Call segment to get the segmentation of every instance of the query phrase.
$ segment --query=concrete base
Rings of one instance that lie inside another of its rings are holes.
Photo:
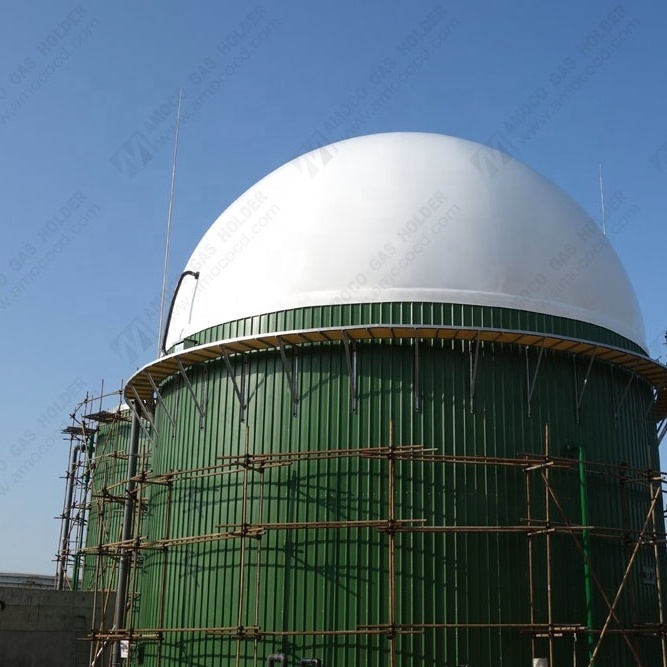
[[[21,588],[17,587],[0,587],[0,667],[85,667],[89,664],[90,642],[85,639],[92,627],[94,593]]]

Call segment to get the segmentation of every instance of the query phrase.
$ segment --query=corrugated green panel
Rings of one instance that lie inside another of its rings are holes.
[[[277,351],[247,355],[249,405],[244,420],[224,363],[216,362],[187,371],[206,412],[203,423],[180,377],[166,381],[160,391],[177,424],[175,430],[159,408],[152,466],[155,473],[216,465],[221,455],[297,451],[338,450],[387,446],[393,420],[395,445],[422,445],[438,453],[514,457],[545,452],[545,425],[549,425],[551,454],[576,458],[572,443],[585,448],[587,460],[645,468],[658,467],[655,434],[648,412],[650,387],[627,374],[604,363],[594,362],[576,421],[573,360],[567,355],[544,351],[528,412],[525,348],[481,344],[473,398],[469,376],[475,351],[467,343],[434,341],[420,343],[419,412],[414,409],[414,345],[408,341],[357,344],[358,397],[356,414],[350,411],[350,385],[343,347],[335,343],[298,349],[298,409],[295,417],[283,363]],[[362,625],[389,624],[389,535],[372,527],[270,529],[261,537],[198,543],[145,552],[140,574],[142,597],[136,628],[259,627],[266,633],[357,630]],[[146,539],[187,537],[229,530],[225,525],[375,520],[389,518],[388,460],[343,457],[304,461],[247,472],[245,505],[243,469],[222,475],[176,476],[170,489],[155,486],[143,527]],[[395,623],[407,625],[529,623],[528,537],[511,533],[396,533],[395,535]],[[526,520],[525,473],[518,468],[396,460],[395,517],[420,520],[427,526],[520,525]],[[142,647],[143,664],[180,665],[262,665],[270,653],[284,652],[292,665],[304,657],[319,657],[325,665],[388,665],[390,641],[386,634],[266,636],[257,642],[179,630]],[[394,638],[397,665],[531,664],[530,636],[512,629],[447,629],[437,627]],[[547,539],[551,548],[554,623],[585,624],[583,561],[571,534],[533,536],[535,621],[547,622]],[[650,498],[645,485],[599,474],[587,469],[589,523],[627,531],[641,528]],[[540,317],[452,305],[447,313],[433,304],[381,304],[381,321],[448,318],[499,326],[495,318],[518,317],[516,328],[556,326]],[[623,623],[657,622],[657,594],[648,574],[654,564],[651,548],[642,546],[641,563],[617,609]],[[593,538],[590,559],[605,596],[613,598],[630,554],[622,541]],[[551,521],[576,524],[581,520],[579,477],[575,469],[548,473],[562,513],[550,502]],[[618,667],[633,663],[627,646],[616,632],[606,640],[598,663]],[[533,517],[545,518],[546,487],[538,470],[531,475]],[[243,322],[243,327],[295,328],[283,313]],[[660,647],[656,638],[641,638],[637,649],[646,664],[658,664]],[[361,307],[331,308],[318,312],[323,327],[341,316],[352,322]],[[572,663],[572,636],[555,639],[556,665]],[[594,590],[594,626],[599,629],[607,616],[601,592]],[[576,647],[579,664],[586,664],[586,640],[581,635]],[[300,326],[316,326],[313,313],[303,313]],[[537,655],[548,655],[546,639],[537,639]],[[537,351],[529,350],[529,375],[536,367]],[[371,318],[376,305],[366,306],[363,317]],[[232,360],[240,383],[241,360]],[[295,351],[286,349],[290,369]]]
[[[126,487],[131,425],[130,411],[126,409],[121,415],[122,419],[109,423],[100,423],[96,437],[94,457],[91,469],[91,507],[88,517],[86,548],[99,548],[96,553],[87,555],[84,560],[84,590],[116,591],[120,550],[118,544],[121,539]],[[144,572],[140,555],[134,552],[128,592],[128,612],[126,623],[128,627],[136,626],[142,602],[142,586],[144,582]],[[134,519],[135,534],[142,534],[143,524],[150,518],[152,486],[144,484],[137,492]],[[95,626],[102,629],[103,617],[110,619],[114,610],[107,605],[113,604],[113,599],[103,594],[96,603]],[[138,473],[148,468],[150,456],[150,441],[146,431],[140,431]],[[143,421],[146,430],[150,427]]]
[[[86,543],[87,547],[116,542],[120,539],[123,507],[120,503],[111,502],[103,499],[103,491],[107,490],[112,495],[122,496],[124,492],[124,481],[127,477],[127,459],[123,455],[129,448],[130,424],[126,421],[117,421],[109,424],[100,424],[96,438],[95,449],[91,474],[91,508],[88,515]],[[113,559],[107,556],[86,556],[84,560],[84,575],[83,584],[84,590],[116,588],[116,568]]]
[[[565,318],[512,309],[460,304],[426,303],[396,303],[352,304],[310,307],[288,310],[230,322],[210,328],[192,336],[201,344],[232,338],[294,330],[368,324],[436,325],[506,329],[556,335],[601,343],[644,354],[640,346],[614,332],[599,326]]]

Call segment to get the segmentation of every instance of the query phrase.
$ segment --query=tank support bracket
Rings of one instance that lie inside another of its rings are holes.
[[[203,428],[204,424],[205,413],[205,409],[200,403],[195,392],[190,380],[187,375],[180,359],[181,358],[176,357],[176,361],[179,369],[179,372],[193,400],[200,415],[200,428]]]
[[[479,358],[480,343],[481,343],[478,332],[475,342],[474,358],[473,356],[472,341],[469,341],[470,372],[469,371],[470,381],[470,392],[469,409],[471,414],[474,413],[474,398],[475,392]]]
[[[134,386],[130,387],[134,395],[136,402],[138,405],[145,418],[150,424],[154,434],[159,437],[159,433],[155,425],[154,419],[150,412],[146,407],[144,403],[140,398]],[[150,439],[154,436],[146,430],[140,417],[139,413],[132,403],[133,402],[129,402],[129,406],[134,415],[138,418],[141,427],[149,439]]]
[[[239,402],[240,408],[240,421],[245,422],[245,411],[247,407],[245,375],[245,358],[243,359],[241,377],[241,386],[239,387],[234,369],[232,368],[228,353],[222,344],[220,348],[228,372],[228,376],[232,382],[234,390]]]
[[[414,338],[414,370],[413,385],[414,407],[415,412],[420,412],[421,408],[420,367],[419,344],[420,340],[416,335]]]
[[[291,371],[285,350],[285,343],[282,337],[278,337],[279,348],[285,374],[286,378],[287,378],[292,400],[292,416],[297,416],[298,396],[298,387],[297,383],[298,373],[298,356],[296,346],[293,350],[292,365]]]
[[[579,388],[579,384],[577,376],[577,357],[573,356],[574,372],[575,395],[576,407],[576,422],[580,423],[580,408],[585,392],[592,367],[595,357],[595,351],[589,361],[582,383],[581,390]]]
[[[355,343],[351,341],[349,334],[345,331],[343,331],[343,343],[345,352],[347,369],[350,380],[350,409],[352,413],[356,413],[357,403],[357,352]]]
[[[529,352],[529,347],[526,345],[526,361],[527,403],[528,417],[532,416],[531,405],[533,395],[542,358],[543,357],[544,347],[540,345],[536,365],[531,378]]]
[[[626,384],[620,399],[616,408],[614,412],[614,418],[615,426],[617,426],[620,413],[623,406],[627,397],[630,387],[635,377],[634,374],[631,374]]]
[[[146,374],[152,387],[156,398],[158,402],[164,411],[172,425],[173,431],[172,436],[175,436],[176,423],[174,419],[163,400],[158,388],[154,380],[148,371]]]

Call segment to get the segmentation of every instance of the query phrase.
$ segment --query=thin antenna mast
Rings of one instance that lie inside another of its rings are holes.
[[[172,218],[174,190],[175,184],[176,163],[178,147],[181,114],[182,92],[182,87],[179,91],[179,99],[178,104],[173,157],[169,204],[166,235],[166,239],[161,296],[159,327],[158,331],[157,356],[160,356],[166,290],[168,270],[168,264]]]
[[[600,194],[601,206],[602,228],[604,236],[607,236],[606,229],[605,209],[604,204],[603,184],[602,173],[602,167],[600,162],[599,167],[599,176]]]

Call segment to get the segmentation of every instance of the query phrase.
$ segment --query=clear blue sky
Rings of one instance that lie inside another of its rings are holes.
[[[547,0],[397,2],[393,0],[235,3],[204,1],[88,2],[5,0],[0,25],[0,313],[4,358],[0,396],[2,411],[0,459],[0,571],[53,573],[64,486],[68,444],[59,435],[74,404],[105,381],[109,389],[155,356],[157,321],[154,307],[160,291],[177,89],[185,91],[175,203],[170,278],[177,276],[202,234],[225,207],[263,175],[314,145],[366,133],[399,130],[431,131],[505,145],[518,158],[552,179],[599,219],[598,164],[603,163],[609,234],[632,280],[642,307],[651,356],[664,355],[667,230],[663,213],[667,208],[666,40],[667,4],[659,0],[626,2]],[[147,332],[132,349],[117,345],[127,328]]]

